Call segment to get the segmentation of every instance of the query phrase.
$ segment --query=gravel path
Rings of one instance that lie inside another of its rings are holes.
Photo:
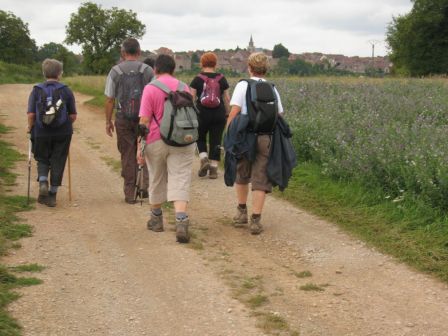
[[[77,95],[79,114],[71,154],[73,201],[68,201],[66,179],[58,195],[58,205],[54,210],[41,205],[22,215],[34,228],[34,237],[21,240],[23,247],[4,259],[8,264],[39,263],[48,267],[38,276],[45,281],[42,285],[21,289],[23,297],[10,306],[11,313],[24,325],[24,335],[260,335],[268,334],[299,335],[448,335],[448,285],[416,272],[343,233],[334,225],[319,219],[280,200],[268,197],[264,216],[265,232],[258,237],[253,237],[244,229],[235,229],[229,224],[234,208],[234,191],[224,186],[222,179],[213,180],[193,178],[192,197],[190,212],[195,238],[189,246],[176,244],[171,224],[166,224],[167,231],[157,234],[146,229],[148,205],[128,205],[123,202],[121,177],[105,163],[104,157],[118,159],[115,139],[108,138],[104,132],[103,111],[82,105],[87,96]],[[27,142],[24,133],[26,122],[25,109],[31,85],[0,85],[0,115],[2,123],[17,127],[7,137],[23,153],[27,153]],[[20,174],[16,193],[26,194],[26,163],[21,161],[16,169]],[[304,291],[300,287],[309,283],[316,284],[322,291]],[[273,327],[268,322],[273,315],[281,322]],[[299,277],[302,271],[309,271],[313,276],[306,278]],[[32,194],[37,194],[37,183],[32,183]],[[255,297],[265,297],[260,302],[253,304]]]

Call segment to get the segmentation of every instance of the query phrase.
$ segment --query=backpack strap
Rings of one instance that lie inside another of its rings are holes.
[[[50,90],[48,90],[47,89],[49,84],[48,82],[43,82],[45,83],[40,83],[34,86],[36,89],[37,87],[45,99],[46,99],[48,95],[47,92],[48,91],[51,98],[55,92],[58,92],[59,93],[66,85],[62,83],[58,82],[52,82],[51,84],[55,87],[51,94]]]
[[[37,102],[37,112],[39,115],[41,111],[39,110],[41,109],[45,106],[46,106],[47,97],[47,93],[45,89],[45,83],[40,83],[34,86],[38,101]]]
[[[160,89],[166,93],[166,94],[170,94],[172,91],[172,90],[168,88],[168,86],[162,82],[156,79],[148,84],[151,85],[152,85]],[[184,91],[186,84],[181,81],[178,82],[177,90],[180,91]]]
[[[139,72],[143,74],[146,68],[145,65],[146,65],[145,63],[141,63],[141,64],[138,71]]]
[[[124,72],[120,66],[120,64],[118,64],[112,67],[112,68],[118,75],[122,75]],[[145,63],[141,63],[137,71],[143,74],[146,67],[144,66],[146,65]]]
[[[173,91],[169,89],[167,85],[166,85],[162,82],[161,81],[156,79],[157,80],[152,81],[149,85],[152,85],[158,88],[167,94],[169,94]]]
[[[197,77],[198,77],[204,81],[204,82],[210,78],[206,76],[200,73],[200,74],[197,75]]]
[[[178,84],[177,90],[180,91],[184,91],[184,90],[186,86],[186,84],[181,81],[179,81]]]
[[[118,64],[114,66],[113,67],[112,69],[116,72],[117,72],[118,75],[122,75],[124,73],[120,66],[120,64]]]
[[[209,79],[213,79],[218,81],[219,82],[224,76],[223,74],[219,73],[213,78],[207,76],[202,74],[203,73],[201,73],[196,76],[200,78],[204,81],[204,82]]]
[[[246,106],[251,100],[251,93],[250,95],[251,88],[250,90],[251,84],[255,82],[255,80],[251,79],[242,79],[237,82],[245,82],[247,83],[246,96]]]

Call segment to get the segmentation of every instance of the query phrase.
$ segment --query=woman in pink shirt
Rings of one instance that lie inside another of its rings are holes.
[[[156,86],[149,84],[144,88],[140,109],[140,123],[148,127],[149,133],[146,139],[147,145],[145,149],[143,158],[139,150],[137,154],[139,163],[146,161],[150,172],[149,197],[151,208],[151,214],[146,227],[155,232],[163,231],[163,223],[162,204],[167,201],[173,202],[176,215],[176,238],[179,243],[189,243],[189,218],[187,214],[187,207],[189,200],[192,167],[194,156],[194,144],[182,147],[170,146],[163,141],[160,134],[160,126],[164,111],[164,105],[167,94]],[[179,80],[174,77],[175,63],[174,59],[168,55],[159,55],[155,62],[156,80],[166,85],[170,90],[174,91],[178,88]],[[184,84],[185,90],[189,92],[188,85]]]

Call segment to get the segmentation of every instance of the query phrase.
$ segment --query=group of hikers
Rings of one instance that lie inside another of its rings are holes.
[[[186,243],[190,240],[188,207],[195,148],[199,151],[200,165],[197,176],[218,179],[218,166],[221,156],[223,132],[227,129],[224,141],[225,155],[225,181],[228,186],[235,184],[237,199],[237,213],[233,219],[235,227],[248,226],[251,235],[263,232],[261,217],[266,195],[272,191],[273,185],[285,188],[296,161],[291,145],[289,128],[282,117],[283,109],[279,93],[275,87],[265,79],[269,64],[268,57],[259,51],[248,57],[248,70],[250,77],[237,83],[231,98],[226,77],[217,71],[217,56],[209,51],[200,57],[201,72],[187,85],[174,76],[176,65],[173,56],[161,54],[154,60],[139,61],[141,54],[139,42],[133,38],[126,38],[122,44],[120,63],[112,67],[107,77],[105,88],[106,135],[112,136],[116,132],[117,146],[121,156],[121,174],[124,180],[124,202],[131,204],[136,203],[137,187],[141,198],[148,198],[151,208],[147,228],[155,232],[164,231],[162,203],[173,202],[176,222],[176,241]],[[28,131],[31,135],[33,152],[37,165],[39,187],[38,202],[51,207],[56,206],[57,189],[61,184],[77,113],[73,92],[60,81],[63,72],[62,63],[53,59],[45,59],[42,65],[45,82],[34,86],[28,101]],[[250,183],[252,191],[252,215],[248,215],[247,203]]]

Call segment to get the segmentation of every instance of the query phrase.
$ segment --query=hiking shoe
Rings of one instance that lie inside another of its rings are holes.
[[[190,239],[190,236],[188,230],[189,222],[189,218],[184,218],[186,219],[180,220],[176,219],[176,241],[180,243],[188,243]]]
[[[217,179],[218,177],[218,168],[216,167],[210,166],[209,171],[209,178],[212,179]]]
[[[46,198],[46,202],[45,204],[49,207],[55,207],[56,205],[56,193],[49,192],[48,195],[47,200]]]
[[[249,228],[251,234],[256,235],[260,234],[263,230],[263,228],[261,222],[261,217],[255,218],[251,217],[250,221]]]
[[[201,158],[201,163],[200,168],[198,172],[198,176],[201,177],[202,177],[206,176],[208,171],[210,167],[210,163],[208,158],[203,158],[202,160]]]
[[[37,202],[41,204],[47,204],[47,200],[49,192],[49,188],[48,181],[40,181],[39,184],[39,192]]]
[[[237,207],[237,213],[233,218],[233,226],[238,228],[243,227],[248,223],[248,221],[247,208],[243,209],[238,206]]]
[[[163,216],[162,214],[158,216],[155,215],[151,212],[150,218],[147,223],[147,229],[156,232],[160,232],[164,231],[163,222]]]
[[[128,204],[136,204],[136,200],[133,198],[125,198],[125,202]]]

